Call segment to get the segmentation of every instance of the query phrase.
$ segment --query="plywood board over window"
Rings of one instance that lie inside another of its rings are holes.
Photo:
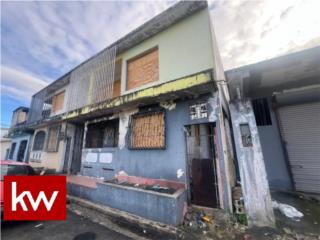
[[[153,48],[145,53],[138,56],[128,61],[127,68],[127,88],[128,90],[139,87],[145,84],[157,81],[159,80],[159,65],[158,48]]]
[[[60,93],[54,96],[53,95],[52,102],[52,112],[54,113],[59,111],[63,109],[64,100],[65,92],[66,91],[64,91]]]
[[[151,113],[140,115],[136,115],[132,117],[131,134],[131,149],[160,149],[165,148],[165,112],[156,112],[155,113]]]
[[[49,127],[49,133],[47,145],[47,151],[50,152],[54,152],[58,151],[58,142],[60,126]]]

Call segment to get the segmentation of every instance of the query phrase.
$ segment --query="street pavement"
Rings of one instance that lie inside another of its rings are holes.
[[[84,218],[73,213],[68,210],[67,217],[67,221],[46,221],[38,222],[34,221],[16,222],[5,222],[1,223],[1,239],[4,240],[110,240],[108,239],[117,240],[126,240],[131,239],[123,235],[109,229],[103,226],[93,222],[88,219]]]

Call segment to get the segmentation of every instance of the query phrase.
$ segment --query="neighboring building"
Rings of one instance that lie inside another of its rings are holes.
[[[52,169],[56,171],[85,176],[69,177],[69,193],[81,197],[158,221],[173,224],[181,223],[186,203],[210,207],[222,208],[232,212],[232,203],[231,190],[237,181],[232,149],[230,122],[228,106],[228,93],[213,30],[211,24],[207,2],[187,2],[179,3],[154,18],[78,66],[33,96],[27,124],[34,129],[34,138],[30,151],[30,164],[35,167]],[[177,192],[171,196],[158,195],[142,190],[136,192],[129,188],[102,180],[123,179],[130,181],[149,183],[177,188]]]
[[[0,160],[6,160],[8,158],[11,144],[11,140],[8,136],[8,128],[1,128],[0,136],[0,144],[1,158]]]
[[[29,146],[30,141],[31,141],[33,130],[28,128],[26,125],[27,120],[28,116],[29,108],[23,107],[19,107],[13,111],[11,126],[9,130],[8,136],[11,140],[11,144],[9,153],[7,157],[8,160],[12,160],[22,162],[28,162]]]
[[[256,188],[251,186],[247,190],[247,196],[256,191],[267,193],[267,185],[260,177],[265,175],[265,169],[270,187],[277,189],[292,190],[320,194],[320,188],[320,77],[320,46],[310,49],[238,68],[226,72],[231,100],[230,108],[231,112],[235,142],[240,170],[241,178],[246,177]],[[256,165],[250,165],[253,161]]]

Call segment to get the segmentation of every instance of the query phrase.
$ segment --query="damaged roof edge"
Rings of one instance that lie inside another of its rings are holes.
[[[208,7],[207,1],[180,1],[163,12],[157,15],[134,30],[130,32],[123,37],[118,40],[91,57],[78,65],[62,76],[56,80],[33,95],[34,96],[45,89],[55,84],[61,80],[61,81],[75,70],[87,62],[98,56],[108,49],[117,46],[117,55],[137,45],[143,41],[163,31],[173,25],[193,14]]]
[[[119,107],[127,103],[129,103],[143,100],[144,99],[157,97],[174,92],[186,90],[193,87],[210,82],[214,83],[212,74],[212,70],[208,70],[203,72],[182,78],[174,80],[151,87],[135,92],[120,96],[109,101],[104,102],[100,103],[90,106],[86,106],[82,108],[65,113],[61,115],[61,119],[64,120],[70,119],[85,115],[101,110],[114,108]]]

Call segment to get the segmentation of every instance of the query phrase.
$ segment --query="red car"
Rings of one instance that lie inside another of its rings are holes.
[[[21,162],[9,161],[0,160],[1,173],[0,192],[0,198],[1,212],[1,216],[3,212],[3,184],[4,176],[9,175],[36,175],[34,170],[29,164]]]

